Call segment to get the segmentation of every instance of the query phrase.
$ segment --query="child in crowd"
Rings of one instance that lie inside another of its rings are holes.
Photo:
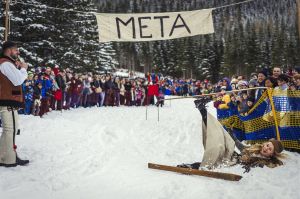
[[[222,102],[223,94],[222,93],[218,93],[216,97],[217,97],[215,102],[214,103],[214,107],[218,109],[220,104],[224,103]]]
[[[244,113],[245,117],[246,116],[248,115],[250,110],[252,109],[254,105],[254,100],[255,102],[254,98],[250,97],[248,98],[247,99],[247,110],[248,108],[247,112]]]
[[[165,99],[164,94],[160,88],[159,92],[159,96],[158,94],[156,106],[158,107],[160,104],[161,108],[164,104],[164,97]]]
[[[228,104],[230,101],[230,95],[227,93],[226,92],[227,87],[226,86],[222,86],[221,89],[222,98],[222,102],[223,103],[219,104],[218,108],[221,109],[228,109],[229,107],[228,108]]]
[[[295,83],[293,82],[289,84],[289,89],[293,91],[296,91],[297,89],[297,87]]]
[[[40,112],[41,100],[41,94],[42,84],[41,82],[37,82],[35,86],[34,85],[33,98],[33,102],[34,102],[33,104],[32,113],[34,116],[38,116]]]
[[[248,110],[247,100],[248,102],[248,96],[246,91],[243,91],[237,99],[238,102],[239,112],[242,116],[243,115],[248,112],[249,108]]]
[[[33,101],[33,88],[31,84],[32,83],[31,81],[27,81],[25,84],[24,91],[25,107],[24,115],[25,113],[25,115],[29,115],[31,114],[31,110]]]
[[[135,93],[136,93],[136,106],[141,106],[143,95],[143,94],[142,90],[141,85],[139,85]]]

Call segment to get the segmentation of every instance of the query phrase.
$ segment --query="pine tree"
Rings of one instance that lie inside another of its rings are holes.
[[[178,77],[183,77],[183,68],[188,75],[192,69],[193,75],[203,78],[209,76],[213,79],[217,79],[218,74],[229,76],[235,73],[246,75],[254,70],[258,70],[262,67],[271,66],[280,66],[291,67],[300,63],[300,43],[297,31],[296,12],[296,5],[294,0],[279,1],[274,4],[265,0],[253,2],[227,8],[215,10],[213,14],[215,31],[214,36],[203,36],[165,41],[126,43],[115,43],[99,44],[95,17],[87,12],[94,11],[111,13],[183,11],[215,7],[235,2],[231,0],[222,1],[216,0],[209,1],[199,0],[180,1],[160,0],[88,0],[81,1],[59,0],[49,1],[45,0],[29,0],[25,2],[45,6],[36,6],[17,4],[11,4],[11,33],[8,38],[19,43],[22,57],[33,66],[38,65],[42,66],[58,64],[62,67],[69,67],[81,71],[89,71],[110,70],[116,67],[123,67],[143,71],[147,71],[143,66],[149,67],[149,71],[155,65],[159,66],[155,70]],[[86,13],[68,12],[60,10],[49,9],[44,7],[49,6],[68,9],[86,11]],[[0,26],[0,39],[3,40],[4,24]],[[0,11],[0,17],[3,22],[3,6]]]
[[[271,56],[272,61],[271,63],[273,67],[276,66],[278,66],[277,67],[282,65],[284,59],[282,51],[284,50],[284,41],[283,34],[279,27],[280,27],[280,24],[277,22],[275,25],[273,32],[272,47],[272,58]]]
[[[103,52],[98,41],[98,35],[95,16],[88,12],[92,11],[96,11],[96,7],[91,0],[71,2],[67,0],[61,1],[52,1],[50,2],[43,0],[33,2],[29,1],[28,3],[34,3],[38,6],[19,4],[11,4],[12,15],[11,20],[12,31],[9,39],[20,43],[21,56],[29,63],[34,66],[38,65],[40,66],[57,64],[63,68],[69,67],[76,70],[85,71],[94,71],[99,65],[101,60],[99,54]],[[64,11],[58,9],[46,8],[49,6],[64,9],[80,10],[81,12]],[[117,62],[113,59],[114,51],[110,51],[112,54],[110,63],[112,63],[111,67],[116,66]],[[109,65],[104,66],[108,67]]]
[[[243,74],[245,75],[250,74],[251,74],[251,72],[255,71],[256,67],[260,65],[259,56],[260,50],[258,44],[258,40],[255,28],[253,25],[252,28],[248,22],[246,25],[246,32],[248,32],[248,36],[246,40],[245,45],[243,48],[245,49],[245,57],[244,61],[246,68],[246,69]]]

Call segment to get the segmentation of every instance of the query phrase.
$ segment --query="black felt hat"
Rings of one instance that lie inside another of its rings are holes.
[[[3,52],[7,49],[15,47],[17,47],[17,44],[15,42],[9,41],[5,41],[7,42],[4,42],[2,46],[2,50]]]

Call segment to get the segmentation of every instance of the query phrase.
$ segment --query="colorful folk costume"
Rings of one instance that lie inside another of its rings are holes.
[[[16,152],[15,137],[17,133],[18,129],[18,114],[17,109],[23,106],[24,101],[22,93],[22,84],[27,77],[27,72],[25,68],[18,69],[16,65],[16,61],[10,57],[6,56],[1,56],[0,61],[0,112],[2,123],[3,131],[0,140],[0,166],[11,167],[28,164],[30,162],[27,160],[22,160],[18,157]],[[3,45],[3,53],[8,48],[16,48],[16,44],[12,42],[5,42]]]

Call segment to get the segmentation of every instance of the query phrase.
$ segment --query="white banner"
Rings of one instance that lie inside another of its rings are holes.
[[[203,10],[181,12],[157,13],[124,14],[113,14],[97,13],[96,15],[99,33],[99,42],[120,41],[128,41],[132,42],[139,41],[143,41],[164,40],[197,35],[214,33],[212,14],[212,9],[205,9]]]

